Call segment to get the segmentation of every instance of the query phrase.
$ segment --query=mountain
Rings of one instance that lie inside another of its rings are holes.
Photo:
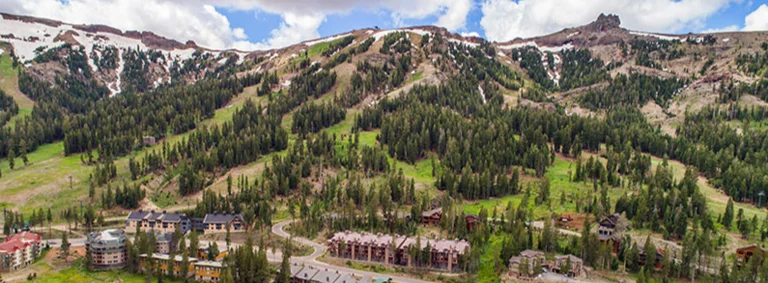
[[[466,281],[496,282],[497,278],[514,251],[531,248],[534,231],[524,229],[528,221],[548,222],[553,215],[575,220],[565,228],[579,231],[586,219],[601,218],[616,212],[635,230],[624,238],[642,245],[647,231],[676,257],[674,270],[687,270],[660,276],[679,277],[722,270],[720,266],[690,265],[698,250],[716,264],[736,246],[758,238],[757,220],[767,216],[758,206],[768,185],[768,32],[734,32],[703,34],[666,34],[627,30],[616,15],[601,15],[593,22],[542,36],[497,42],[455,34],[439,27],[421,26],[384,30],[367,28],[264,51],[215,50],[171,40],[149,32],[124,31],[104,26],[73,25],[44,19],[4,14],[0,26],[0,174],[1,207],[28,213],[47,206],[62,211],[83,200],[108,216],[120,216],[133,209],[169,209],[197,217],[216,211],[241,212],[263,230],[279,218],[296,217],[292,232],[323,242],[323,234],[345,229],[404,235],[424,233],[471,240],[474,249],[467,258],[487,260],[459,264],[471,275]],[[583,255],[585,263],[609,273],[627,261],[629,273],[641,270],[632,258],[617,259],[607,249],[584,246],[600,242],[596,240],[550,242],[549,250]],[[470,233],[460,221],[468,214],[488,217],[510,221],[499,229],[479,229],[484,235]],[[441,229],[419,229],[418,213],[439,206],[444,211]],[[389,216],[414,215],[409,221]]]

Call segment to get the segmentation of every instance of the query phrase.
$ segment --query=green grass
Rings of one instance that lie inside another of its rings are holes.
[[[532,186],[532,192],[528,204],[528,209],[533,212],[533,219],[540,219],[546,217],[552,213],[562,214],[563,213],[576,213],[576,204],[573,200],[572,196],[580,194],[585,194],[590,190],[594,196],[598,196],[599,192],[594,192],[591,183],[587,182],[570,182],[570,173],[575,170],[575,162],[568,160],[557,158],[554,163],[548,170],[545,176],[549,181],[550,185],[550,192],[549,203],[545,203],[540,205],[535,205],[534,200],[538,187],[531,182],[528,183]],[[473,202],[465,202],[463,205],[465,212],[469,213],[478,214],[483,207],[491,214],[495,208],[500,212],[504,210],[510,201],[516,207],[521,203],[525,193],[521,193],[516,195],[511,195],[498,198],[481,200]],[[608,195],[612,203],[620,197],[626,191],[620,188],[609,189]],[[566,201],[562,206],[560,203],[560,198],[563,191],[566,193]],[[524,182],[523,189],[528,186]]]
[[[19,107],[19,113],[10,119],[8,125],[14,127],[15,123],[24,117],[28,116],[31,114],[34,102],[20,92],[18,88],[18,69],[13,67],[13,62],[7,50],[0,57],[0,87],[6,94],[11,96]]]
[[[133,274],[121,270],[103,271],[88,271],[81,267],[82,265],[80,261],[78,261],[71,267],[58,271],[52,271],[41,274],[39,274],[35,282],[42,283],[57,283],[72,282],[93,283],[112,282],[135,283],[141,283],[145,282],[145,276],[140,274]],[[173,280],[167,278],[163,278],[163,282],[181,282],[183,281]],[[153,278],[153,282],[158,279]]]
[[[315,44],[311,46],[307,52],[309,58],[312,58],[323,53],[323,52],[329,48],[331,42],[321,42]]]
[[[477,273],[477,282],[484,283],[493,283],[498,282],[499,278],[496,268],[497,264],[501,261],[499,257],[501,249],[503,238],[499,236],[492,235],[484,248],[484,253],[480,257],[480,267]]]
[[[416,81],[420,80],[423,76],[423,73],[421,72],[417,72],[412,75],[412,81]]]

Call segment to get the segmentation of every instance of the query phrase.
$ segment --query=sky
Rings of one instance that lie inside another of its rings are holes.
[[[472,35],[499,42],[547,34],[569,27],[583,25],[595,20],[600,13],[619,15],[623,27],[634,30],[671,33],[768,30],[768,0],[539,0],[125,0],[1,0],[0,12],[49,18],[75,24],[102,24],[125,30],[153,31],[157,34],[183,42],[193,40],[200,46],[216,49],[261,50],[283,47],[308,40],[343,33],[355,29],[374,27],[389,29],[420,25],[435,25],[463,35]]]

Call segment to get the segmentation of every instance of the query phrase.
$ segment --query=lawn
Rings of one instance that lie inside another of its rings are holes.
[[[90,282],[95,283],[112,282],[135,283],[141,283],[145,282],[145,276],[140,274],[133,274],[121,270],[103,271],[88,271],[81,267],[81,262],[77,262],[71,267],[57,271],[52,271],[40,274],[38,276],[35,282],[42,283],[53,283],[76,282],[86,283]],[[163,282],[183,282],[178,280],[171,280],[167,278],[163,278]],[[158,279],[153,278],[153,282]]]

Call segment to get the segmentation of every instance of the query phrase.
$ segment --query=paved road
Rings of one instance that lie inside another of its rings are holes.
[[[394,282],[411,283],[423,283],[430,282],[417,279],[365,271],[338,266],[318,261],[316,260],[325,253],[327,249],[325,245],[319,244],[303,237],[293,237],[292,240],[311,247],[315,250],[311,255],[300,257],[291,257],[292,262],[296,263],[321,267],[328,267],[343,272],[352,273],[356,275],[367,276],[373,277],[373,278],[382,276],[391,278]],[[284,230],[285,226],[292,224],[295,220],[287,220],[273,225],[272,232],[278,236],[284,238],[291,238],[291,235]]]

